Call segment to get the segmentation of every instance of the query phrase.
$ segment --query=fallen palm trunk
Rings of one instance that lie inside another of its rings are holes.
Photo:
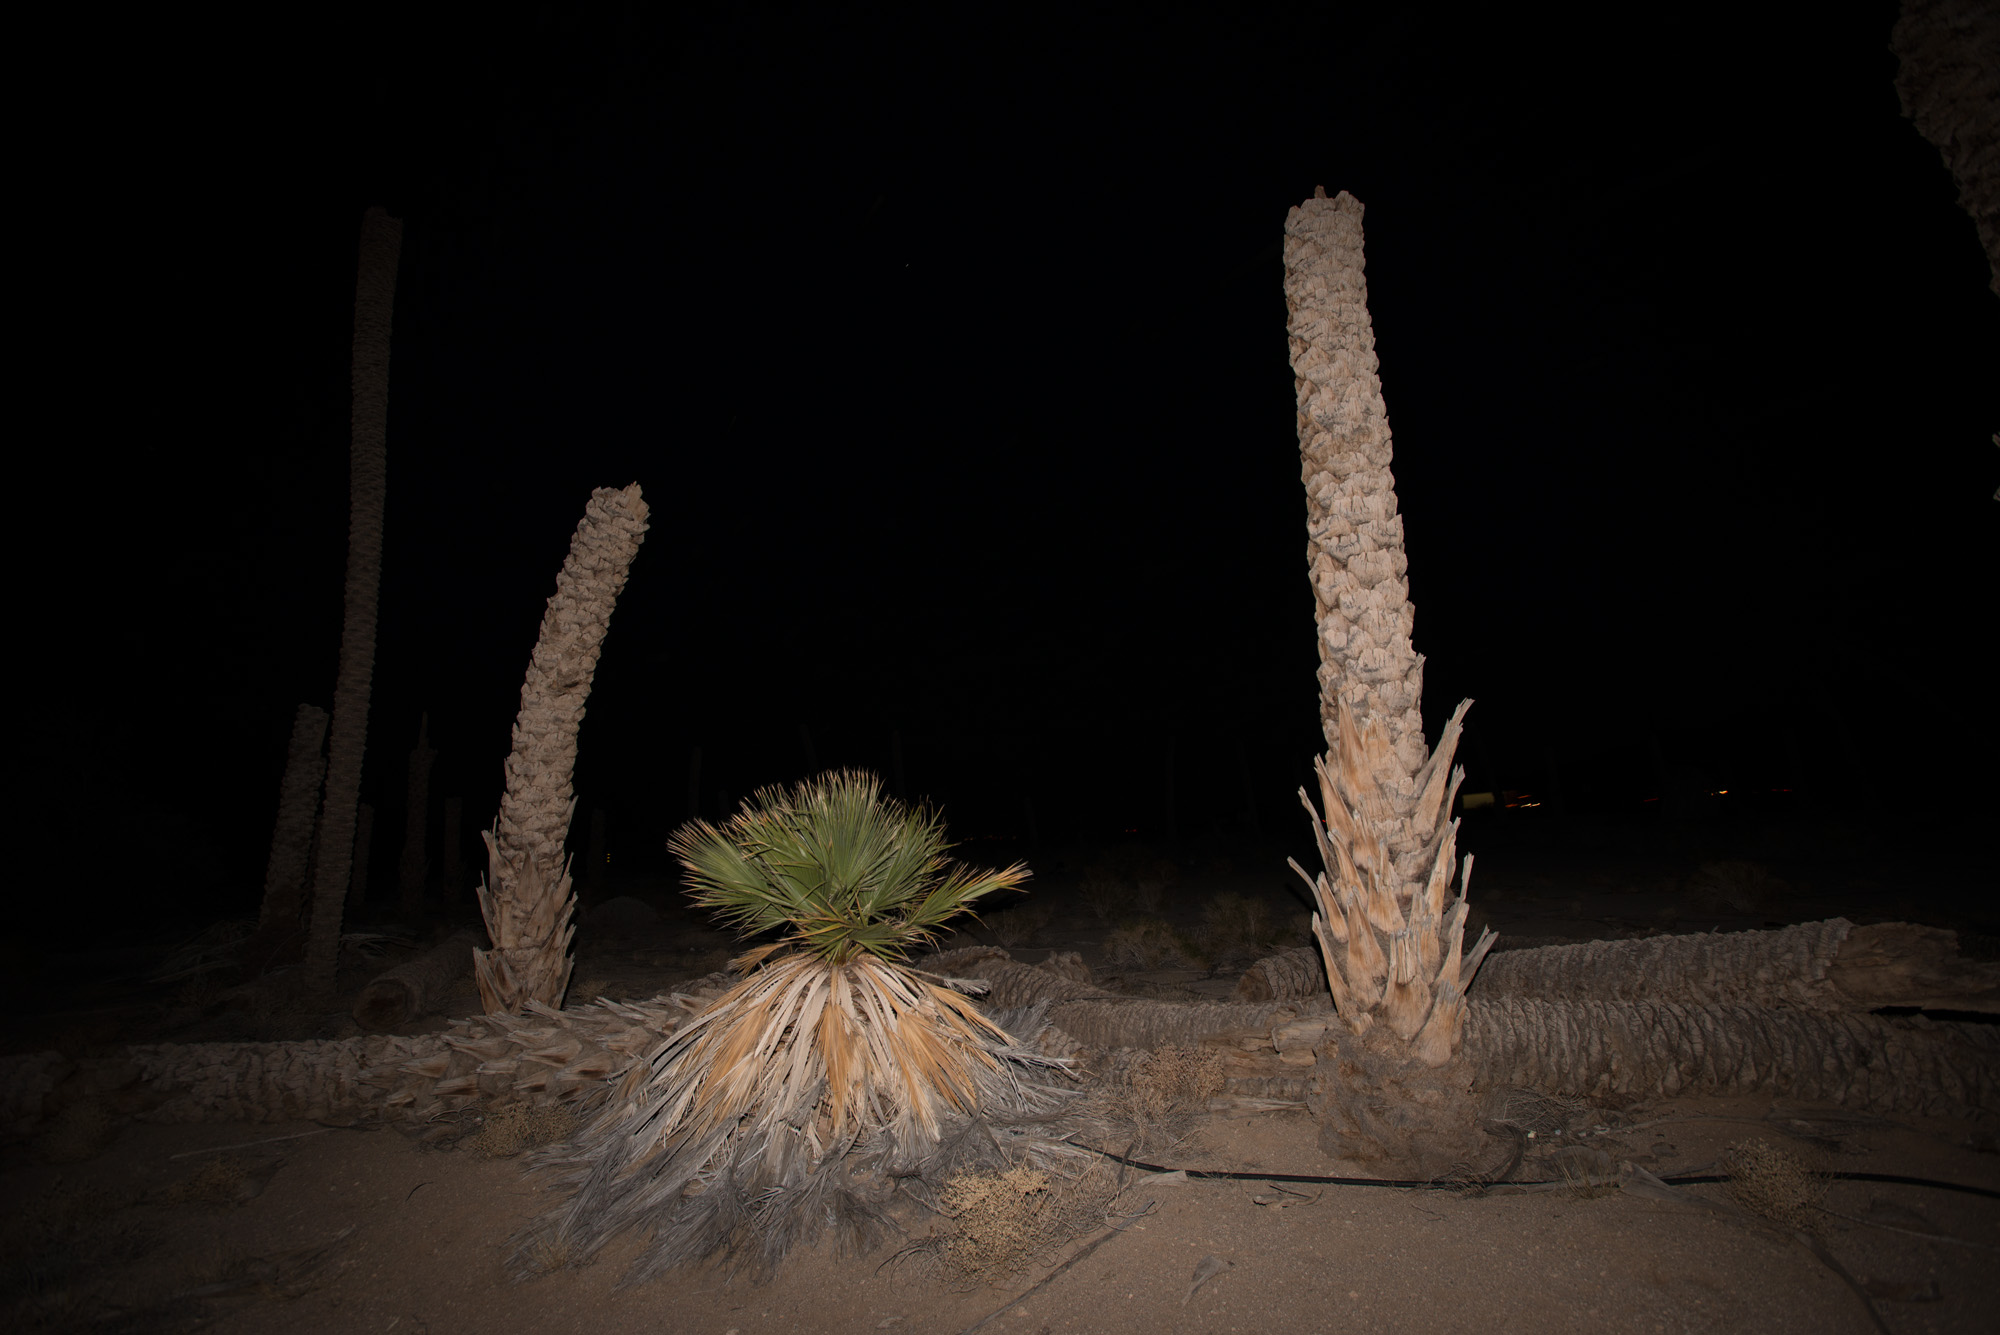
[[[1988,1025],[1738,1004],[1693,1005],[1667,1002],[1569,1002],[1512,999],[1472,1004],[1465,1051],[1475,1088],[1522,1087],[1549,1094],[1607,1100],[1699,1094],[1764,1094],[1862,1109],[1964,1117],[2000,1114],[2000,1032]]]
[[[481,939],[473,932],[462,930],[431,950],[381,974],[363,988],[353,1008],[353,1017],[362,1028],[372,1033],[385,1033],[408,1024],[435,1009],[456,981],[472,972],[473,951]]]
[[[1838,918],[1773,930],[1575,943],[1491,952],[1479,976],[1477,999],[1531,998],[1546,1001],[1670,1001],[1692,1005],[1733,1004],[1794,1006],[1823,1011],[1865,1011],[1884,1006],[2000,1012],[2000,965],[1960,958],[1954,933],[1902,922],[1860,927]],[[1301,946],[1260,960],[1239,982],[1238,997],[1246,1001],[1283,1001],[1318,997],[1326,992],[1325,971],[1317,950]]]
[[[1470,1002],[1464,1058],[1439,1072],[1442,1085],[1470,1089],[1513,1087],[1590,1098],[1662,1097],[1686,1093],[1766,1093],[1868,1109],[1971,1117],[2000,1113],[2000,1035],[1986,1026],[1741,1003],[1507,1000]],[[1406,1063],[1396,1051],[1378,1052],[1333,1023],[1322,997],[1284,1003],[1178,1004],[1114,996],[982,949],[934,957],[925,968],[988,981],[999,1004],[1016,1007],[1045,1000],[1052,1025],[1090,1047],[1109,1048],[1200,1042],[1223,1047],[1230,1094],[1294,1099],[1308,1093],[1314,1071],[1333,1059],[1355,1064],[1357,1088],[1391,1084]]]
[[[2000,965],[1962,960],[1953,932],[1905,923],[1885,923],[1862,928],[1840,918],[1775,930],[1592,942],[1494,954],[1480,975],[1479,999],[1531,998],[1543,1001],[1669,1001],[1694,1005],[1782,1005],[1824,1011],[1865,1011],[1884,1006],[2000,1011]]]
[[[161,1044],[131,1047],[121,1057],[73,1061],[51,1051],[0,1059],[0,1134],[26,1135],[61,1106],[86,1098],[104,1099],[146,1120],[163,1122],[316,1120],[335,1124],[422,1123],[439,1113],[518,1102],[569,1104],[587,1112],[603,1101],[612,1083],[734,980],[714,973],[650,1001],[630,1004],[604,1001],[559,1012],[540,1006],[526,1016],[496,1014],[455,1021],[445,1034],[260,1043]]]
[[[438,1114],[523,1100],[595,1109],[618,1080],[732,978],[712,974],[671,995],[636,1004],[608,1003],[457,1021],[447,1034],[292,1043],[160,1045],[130,1049],[124,1058],[72,1063],[52,1052],[0,1059],[0,1131],[25,1135],[78,1089],[113,1094],[149,1121],[214,1120],[421,1123]],[[1986,1026],[1769,1005],[1508,999],[1470,1003],[1463,1058],[1429,1076],[1460,1092],[1515,1087],[1574,1097],[1617,1099],[1699,1094],[1769,1094],[1865,1109],[1969,1117],[2000,1115],[2000,1034]],[[1046,1001],[1056,1031],[1041,1050],[1061,1055],[1061,1034],[1098,1049],[1204,1043],[1223,1049],[1230,1096],[1315,1100],[1323,1117],[1335,1097],[1379,1103],[1409,1072],[1406,1060],[1340,1051],[1359,1042],[1334,1025],[1326,1002],[1185,1004],[1116,996],[984,949],[927,958],[925,970],[989,983],[988,1001],[1007,1010]],[[1353,1073],[1330,1085],[1323,1073],[1345,1057]]]

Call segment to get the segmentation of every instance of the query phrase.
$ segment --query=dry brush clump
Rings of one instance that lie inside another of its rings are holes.
[[[1028,945],[1046,931],[1053,918],[1053,906],[1045,902],[1029,902],[1014,905],[1002,910],[983,916],[982,921],[988,931],[1001,945],[1009,948]]]
[[[1106,959],[1113,967],[1131,970],[1154,970],[1170,964],[1187,969],[1206,970],[1210,963],[1203,950],[1184,934],[1159,918],[1141,918],[1113,931],[1107,936],[1103,947]]]
[[[1725,1148],[1722,1164],[1728,1175],[1728,1190],[1737,1203],[1756,1214],[1792,1229],[1812,1231],[1825,1220],[1825,1203],[1832,1180],[1824,1171],[1817,1170],[1794,1152],[1774,1146],[1759,1138],[1733,1142]]]
[[[921,1249],[933,1253],[945,1281],[958,1289],[1005,1282],[1044,1261],[1058,1248],[1101,1225],[1120,1185],[1106,1160],[1094,1159],[1071,1177],[1023,1163],[1000,1169],[964,1172],[950,1180],[938,1196],[949,1225]]]

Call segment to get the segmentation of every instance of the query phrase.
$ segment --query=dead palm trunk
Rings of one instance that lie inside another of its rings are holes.
[[[313,992],[331,992],[335,983],[342,916],[348,889],[367,728],[377,621],[386,487],[386,426],[391,328],[402,224],[378,207],[367,210],[362,222],[357,278],[352,374],[352,437],[350,471],[350,528],[342,642],[329,736],[326,788],[318,832],[319,850],[306,952],[305,982]]]
[[[245,952],[245,964],[254,974],[281,950],[296,949],[312,848],[315,821],[325,769],[323,746],[328,720],[327,712],[309,703],[298,706],[288,751],[256,932]]]
[[[1996,85],[1996,72],[2000,72],[2000,13],[1989,0],[1904,0],[1901,16],[1892,31],[1892,47],[1898,59],[1896,86],[1903,111],[1923,136],[1938,149],[1959,190],[1959,205],[1971,216],[1989,260],[1991,289],[2000,296],[2000,85]]]
[[[563,846],[575,805],[572,789],[578,732],[611,615],[647,527],[648,510],[637,482],[624,489],[594,490],[557,580],[524,681],[501,807],[493,830],[484,834],[490,865],[478,894],[493,949],[475,952],[475,973],[486,1012],[518,1013],[529,1001],[558,1006],[569,979],[574,896]]]
[[[1413,1055],[1429,1066],[1442,1066],[1459,1046],[1464,1022],[1464,990],[1492,938],[1461,958],[1465,898],[1447,906],[1457,823],[1447,818],[1463,769],[1448,772],[1468,700],[1452,714],[1434,755],[1425,744],[1420,706],[1423,661],[1412,647],[1413,615],[1391,466],[1392,444],[1379,382],[1364,274],[1361,204],[1345,192],[1330,200],[1321,189],[1286,218],[1284,251],[1291,357],[1297,383],[1297,424],[1308,507],[1308,559],[1318,627],[1321,713],[1328,754],[1316,762],[1321,809],[1301,790],[1318,839],[1325,869],[1305,878],[1319,908],[1313,921],[1337,1012],[1350,1030],[1390,1057]]]

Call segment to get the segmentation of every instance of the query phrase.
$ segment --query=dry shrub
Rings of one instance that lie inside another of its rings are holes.
[[[1155,874],[1141,873],[1133,882],[1130,899],[1135,910],[1143,914],[1151,915],[1159,911],[1167,881]]]
[[[466,1147],[490,1157],[511,1157],[524,1151],[567,1139],[576,1131],[576,1120],[570,1109],[562,1105],[539,1106],[516,1101],[486,1113],[481,1130],[463,1142]]]
[[[1161,919],[1148,918],[1138,920],[1109,934],[1105,942],[1106,958],[1115,967],[1137,969],[1155,969],[1170,961],[1190,969],[1204,969],[1209,964],[1200,949]]]
[[[1831,1180],[1826,1174],[1816,1171],[1794,1153],[1771,1145],[1759,1138],[1735,1142],[1726,1147],[1722,1161],[1729,1176],[1729,1192],[1747,1210],[1794,1229],[1809,1229],[1819,1222]]]
[[[1203,907],[1204,938],[1213,950],[1221,952],[1263,950],[1273,939],[1268,904],[1261,899],[1232,892],[1224,892],[1211,897]]]
[[[1791,889],[1789,884],[1773,875],[1768,868],[1755,862],[1736,860],[1704,862],[1687,881],[1686,886],[1690,907],[1697,912],[1707,913],[1723,911],[1748,914],[1762,911]]]
[[[1166,1046],[1144,1057],[1128,1070],[1126,1081],[1133,1107],[1156,1119],[1202,1111],[1208,1099],[1222,1092],[1226,1085],[1226,1071],[1221,1051],[1210,1047]]]
[[[1046,903],[1016,904],[984,918],[985,925],[1001,946],[1012,947],[1027,945],[1047,928],[1053,918],[1053,906]]]
[[[1130,1146],[1129,1152],[1176,1145],[1191,1131],[1195,1117],[1205,1111],[1209,1099],[1224,1091],[1227,1081],[1222,1052],[1208,1047],[1167,1046],[1153,1052],[1123,1052],[1114,1054],[1100,1073],[1101,1079],[1092,1097],[1092,1113],[1101,1125],[1094,1143]]]
[[[243,1162],[231,1156],[219,1156],[205,1161],[191,1174],[160,1189],[149,1198],[161,1204],[217,1208],[235,1205],[255,1195],[250,1177]]]
[[[1085,876],[1080,887],[1080,896],[1101,923],[1108,923],[1127,908],[1132,898],[1131,888],[1114,874],[1101,870],[1094,870]]]
[[[1101,1160],[1073,1179],[1066,1179],[1023,1165],[996,1172],[966,1173],[953,1178],[942,1190],[942,1204],[952,1220],[952,1230],[941,1238],[936,1254],[947,1280],[959,1286],[1002,1281],[1017,1274],[1054,1249],[1102,1223],[1106,1209],[1117,1192],[1117,1180]]]

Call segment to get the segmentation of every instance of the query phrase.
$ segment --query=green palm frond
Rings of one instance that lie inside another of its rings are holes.
[[[792,786],[760,789],[737,815],[720,825],[694,821],[675,833],[668,846],[688,871],[691,897],[745,936],[789,927],[786,943],[828,962],[843,963],[862,954],[896,962],[936,936],[944,923],[990,892],[1018,887],[1030,874],[1021,863],[999,871],[972,870],[952,862],[941,818],[930,810],[883,797],[879,778],[861,771],[840,771]]]

